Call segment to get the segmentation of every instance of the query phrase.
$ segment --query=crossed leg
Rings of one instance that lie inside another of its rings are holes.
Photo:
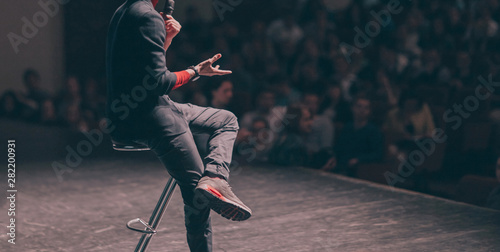
[[[194,190],[202,176],[207,175],[220,177],[225,179],[229,178],[229,167],[231,160],[234,141],[238,130],[237,118],[230,112],[223,110],[196,106],[191,104],[182,104],[171,102],[172,109],[177,109],[190,127],[185,132],[179,135],[158,137],[148,140],[148,145],[155,153],[167,169],[170,175],[176,179],[180,187],[184,203],[185,219],[187,234],[187,240],[191,251],[212,251],[212,237],[210,211],[207,200],[195,195]],[[195,138],[204,142],[197,145],[206,148],[206,154],[202,161],[193,134],[202,134],[208,137]]]

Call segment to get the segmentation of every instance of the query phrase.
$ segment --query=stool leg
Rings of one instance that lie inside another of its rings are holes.
[[[168,181],[150,218],[148,223],[152,228],[152,229],[156,231],[156,229],[161,221],[162,218],[170,200],[174,192],[176,184],[177,184],[175,180],[171,177]],[[151,233],[147,234],[143,234],[137,246],[136,247],[135,252],[145,252],[152,238],[155,233]]]

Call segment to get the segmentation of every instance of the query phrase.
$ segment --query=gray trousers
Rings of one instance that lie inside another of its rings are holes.
[[[184,202],[185,222],[187,233],[187,241],[191,251],[201,252],[212,251],[212,236],[210,214],[210,210],[205,199],[195,197],[194,190],[202,176],[210,174],[222,177],[227,180],[229,175],[229,167],[232,157],[232,152],[238,129],[237,117],[232,113],[226,110],[203,107],[190,104],[182,104],[171,101],[168,97],[171,109],[177,109],[180,114],[180,118],[187,124],[187,130],[183,133],[178,135],[153,137],[143,141],[158,157],[172,177],[178,182]]]

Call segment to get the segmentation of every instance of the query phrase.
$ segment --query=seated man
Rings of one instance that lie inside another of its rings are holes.
[[[293,105],[287,108],[285,118],[289,118],[288,121],[289,122],[276,140],[269,153],[269,162],[273,164],[287,166],[291,165],[302,166],[308,166],[311,160],[308,154],[305,144],[305,140],[312,130],[312,116],[309,110],[302,106]]]
[[[223,109],[227,109],[227,108],[231,101],[233,97],[233,83],[229,80],[224,80],[214,85],[209,86],[210,92],[210,106],[216,108]]]
[[[268,161],[268,153],[274,142],[275,138],[277,138],[277,133],[273,132],[270,128],[267,119],[262,117],[256,117],[253,121],[249,130],[243,130],[244,133],[238,135],[237,144],[237,152],[245,163],[264,162]]]
[[[284,109],[275,107],[275,94],[270,90],[262,90],[258,95],[255,103],[256,109],[245,113],[241,121],[241,127],[244,129],[250,130],[251,126],[253,122],[256,118],[265,118],[268,124],[273,126],[278,127],[282,120],[284,115]]]
[[[41,88],[41,79],[40,75],[36,70],[32,69],[27,69],[23,75],[23,81],[26,88],[26,94],[16,94],[16,97],[19,103],[22,108],[22,119],[26,119],[29,121],[36,121],[40,116],[42,104],[44,100],[50,99],[50,94]]]
[[[285,116],[287,122],[283,130],[278,136],[269,152],[269,162],[278,165],[284,165],[305,166],[313,168],[317,168],[329,166],[334,160],[332,156],[332,152],[328,150],[309,149],[307,142],[311,136],[313,129],[313,115],[309,109],[305,106],[297,105],[288,106]]]
[[[389,146],[391,150],[391,155],[396,156],[400,154],[406,155],[418,147],[415,144],[415,139],[419,139],[431,137],[435,127],[433,116],[429,107],[414,91],[408,90],[402,93],[398,103],[398,107],[395,108],[388,113],[386,120],[384,124],[384,129],[387,133]]]
[[[340,133],[338,141],[335,147],[336,157],[336,171],[352,176],[355,174],[357,164],[368,163],[379,161],[383,158],[383,137],[381,132],[378,127],[369,120],[371,112],[371,103],[369,99],[361,97],[358,97],[354,99],[352,107],[353,117],[353,122],[347,123]]]
[[[173,39],[179,32],[182,26],[171,16],[163,16],[154,10],[157,0],[128,0],[117,10],[112,18],[108,35],[107,58],[108,97],[107,102],[108,129],[114,141],[147,145],[158,157],[171,175],[179,184],[185,206],[185,223],[187,231],[187,240],[191,251],[212,251],[212,234],[210,218],[210,209],[229,219],[239,221],[248,219],[251,215],[251,210],[240,201],[232,192],[227,182],[234,141],[238,130],[237,118],[229,111],[173,102],[167,94],[172,90],[177,88],[200,75],[205,76],[224,75],[232,73],[212,66],[214,62],[221,58],[220,54],[184,71],[172,73],[166,67],[165,53]],[[204,159],[199,154],[193,136],[197,132],[209,134],[210,138],[206,144],[208,152]]]
[[[307,138],[305,143],[307,148],[308,152],[313,153],[317,153],[321,151],[329,150],[333,147],[334,131],[334,126],[331,120],[327,117],[322,115],[318,115],[319,108],[320,104],[320,97],[315,93],[307,93],[303,95],[302,101],[303,105],[312,113],[312,128],[311,132]]]
[[[255,103],[256,109],[245,113],[244,114],[240,122],[241,129],[239,133],[237,142],[245,142],[244,140],[253,134],[252,130],[255,119],[264,119],[268,129],[271,134],[268,134],[266,141],[267,141],[269,145],[272,145],[284,127],[284,118],[286,111],[286,107],[279,106],[275,106],[275,93],[268,89],[263,89],[257,96]]]

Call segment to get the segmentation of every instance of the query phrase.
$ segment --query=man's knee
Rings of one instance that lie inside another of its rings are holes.
[[[224,118],[223,122],[225,122],[224,127],[225,128],[232,128],[236,130],[240,129],[239,128],[238,120],[236,116],[231,112],[226,110],[222,110],[221,112]]]

